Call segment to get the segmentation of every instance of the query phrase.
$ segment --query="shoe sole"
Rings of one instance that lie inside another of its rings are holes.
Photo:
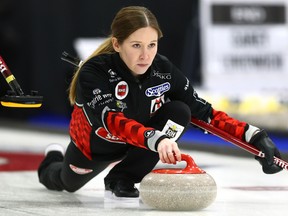
[[[105,199],[116,200],[123,200],[127,201],[131,200],[132,201],[139,200],[139,197],[119,197],[115,195],[112,191],[106,190],[105,189],[104,197]]]

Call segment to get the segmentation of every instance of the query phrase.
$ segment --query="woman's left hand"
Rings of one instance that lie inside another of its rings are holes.
[[[263,130],[256,134],[251,138],[250,143],[255,146],[258,150],[262,151],[265,155],[265,158],[260,158],[262,157],[255,156],[255,159],[259,161],[262,166],[262,169],[264,173],[269,174],[273,174],[281,171],[283,169],[274,163],[274,156],[275,156],[281,159],[281,156],[279,151],[273,142],[269,137],[267,133]]]

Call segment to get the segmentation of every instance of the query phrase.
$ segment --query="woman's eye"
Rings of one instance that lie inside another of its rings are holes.
[[[152,48],[156,46],[156,43],[151,43],[150,45],[149,43],[149,48]]]
[[[135,48],[140,48],[140,44],[133,44],[132,46]]]

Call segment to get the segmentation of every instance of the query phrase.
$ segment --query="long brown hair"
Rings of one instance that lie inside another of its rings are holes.
[[[98,55],[103,54],[110,54],[115,53],[112,43],[112,37],[117,38],[118,44],[122,44],[132,33],[141,28],[148,27],[152,27],[157,31],[159,40],[163,35],[156,18],[152,12],[145,7],[137,6],[130,6],[121,9],[116,15],[111,25],[111,35],[91,54],[85,61],[82,65],[91,58]],[[73,105],[75,104],[76,92],[76,85],[81,68],[80,66],[75,73],[71,82],[69,89],[69,96],[70,104]]]

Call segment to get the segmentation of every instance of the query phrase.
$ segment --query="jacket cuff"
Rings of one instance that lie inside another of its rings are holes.
[[[148,137],[147,138],[146,144],[147,144],[148,149],[153,150],[151,151],[157,152],[157,150],[159,142],[165,138],[168,138],[168,136],[164,133],[160,131],[156,130],[155,130],[153,134]]]
[[[249,126],[246,132],[245,133],[245,141],[249,143],[251,140],[251,139],[256,133],[260,132],[260,129],[259,128],[252,125],[249,125]]]

